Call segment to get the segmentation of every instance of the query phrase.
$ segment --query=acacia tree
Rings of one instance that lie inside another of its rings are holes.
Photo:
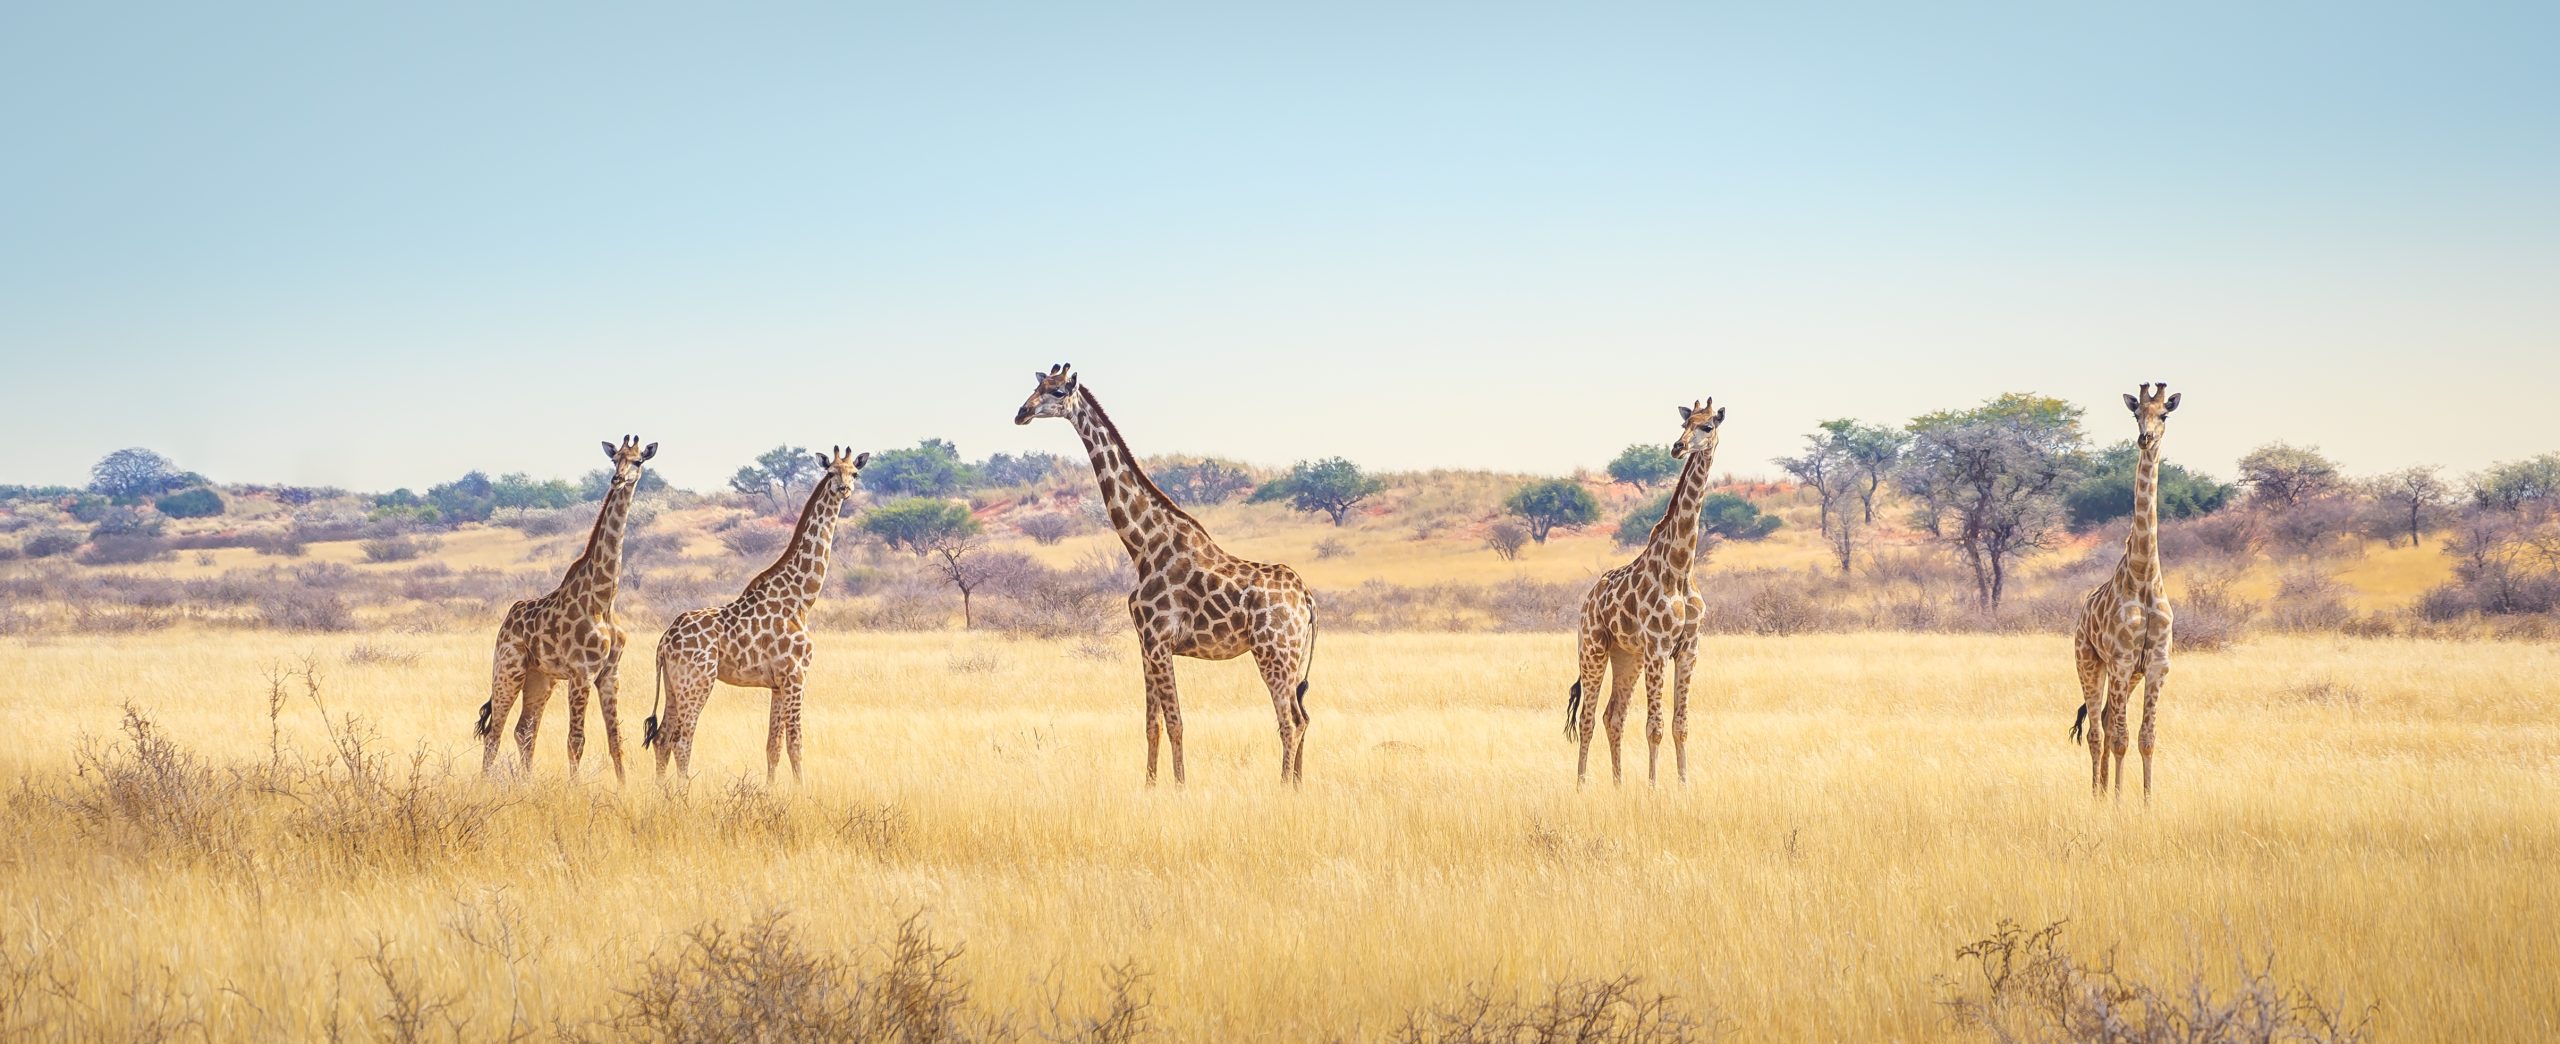
[[[1297,511],[1326,513],[1336,527],[1343,526],[1350,507],[1384,489],[1383,481],[1363,474],[1356,465],[1344,458],[1335,457],[1313,462],[1300,461],[1293,465],[1290,473],[1258,488],[1249,499],[1250,503],[1286,500]]]
[[[2279,509],[2290,509],[2338,491],[2341,481],[2337,466],[2312,446],[2298,447],[2279,441],[2262,446],[2247,453],[2238,462],[2242,483],[2250,488],[2252,502]]]
[[[766,497],[768,510],[777,515],[786,513],[805,496],[820,470],[816,454],[806,448],[783,445],[758,456],[752,464],[740,468],[729,481],[730,488],[749,497]]]
[[[92,466],[90,488],[94,492],[113,498],[127,498],[157,495],[171,488],[179,475],[173,463],[166,457],[145,448],[135,447],[113,451]]]
[[[2512,512],[2560,501],[2560,451],[2518,461],[2501,462],[2472,478],[2470,484],[2473,497],[2481,506]]]
[[[1882,485],[1891,478],[1911,438],[1908,433],[1890,428],[1864,424],[1848,418],[1822,422],[1820,426],[1838,448],[1851,475],[1852,485],[1861,501],[1863,523],[1873,524],[1875,497]]]
[[[1844,576],[1849,570],[1857,526],[1846,509],[1834,510],[1839,501],[1856,493],[1860,472],[1833,425],[1849,422],[1826,422],[1820,431],[1805,436],[1805,452],[1797,456],[1777,458],[1773,462],[1818,496],[1819,530],[1833,548]]]
[[[972,594],[994,574],[993,563],[980,554],[987,548],[980,538],[984,529],[963,504],[918,496],[899,500],[872,510],[864,519],[862,528],[894,548],[907,551],[932,564],[938,573],[960,593],[963,601],[964,629],[973,625]]]
[[[1570,479],[1551,479],[1532,483],[1519,488],[1505,502],[1505,511],[1522,519],[1532,540],[1543,545],[1554,528],[1586,525],[1598,520],[1600,514],[1598,500],[1580,483]]]
[[[2377,477],[2368,483],[2368,491],[2375,501],[2391,512],[2397,530],[2404,528],[2411,547],[2418,546],[2427,530],[2440,520],[2452,497],[2452,488],[2440,476],[2436,466],[2414,466]]]
[[[1640,491],[1648,490],[1651,485],[1672,477],[1680,471],[1681,463],[1661,443],[1636,443],[1628,445],[1605,469],[1613,481],[1633,485]]]
[[[2061,493],[2079,471],[2082,438],[2079,408],[2058,399],[2011,392],[1972,409],[1941,411],[1916,418],[1910,426],[1911,443],[1896,474],[1899,486],[1918,503],[1916,525],[1955,550],[1973,572],[1979,609],[1990,612],[1999,606],[2010,566],[2017,559],[2051,547],[2065,532]]]

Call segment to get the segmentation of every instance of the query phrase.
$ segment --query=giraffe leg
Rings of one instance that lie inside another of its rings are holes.
[[[1301,674],[1299,657],[1284,649],[1275,647],[1254,652],[1256,661],[1272,699],[1281,743],[1281,776],[1284,782],[1295,783],[1300,782],[1296,769],[1304,741],[1295,689]]]
[[[525,680],[525,669],[522,650],[512,642],[502,638],[495,655],[490,700],[483,708],[477,729],[484,740],[483,777],[494,774],[497,755],[506,721],[519,699]]]
[[[779,740],[793,768],[795,785],[802,783],[800,734],[799,725],[804,683],[803,676],[793,674],[774,689],[769,726],[768,783],[770,787],[774,777],[774,742]]]
[[[1567,734],[1578,734],[1577,784],[1588,783],[1590,751],[1595,732],[1600,696],[1610,661],[1605,645],[1597,636],[1587,633],[1581,636],[1578,660],[1579,675],[1568,703]]]
[[[1659,752],[1664,734],[1663,706],[1662,695],[1669,664],[1667,655],[1658,652],[1650,657],[1644,668],[1647,706],[1646,735],[1648,746],[1648,786],[1658,785],[1658,768]]]
[[[593,692],[592,676],[580,668],[568,676],[568,709],[569,715],[567,749],[569,779],[574,782],[578,779],[585,741],[585,730],[588,708]]]
[[[2139,742],[2143,769],[2143,795],[2147,804],[2151,793],[2153,758],[2155,747],[2156,706],[2165,683],[2169,667],[2169,659],[2165,649],[2153,652],[2144,671],[2145,689]]]
[[[2096,650],[2085,642],[2075,642],[2078,675],[2084,696],[2084,706],[2073,728],[2073,738],[2078,739],[2085,729],[2090,752],[2093,796],[2103,792],[2106,778],[2104,769],[2102,739],[2104,715],[2107,707],[2106,674]]]
[[[554,679],[535,669],[528,668],[525,674],[521,708],[513,733],[519,749],[521,771],[529,778],[533,769],[533,756],[540,720],[554,687]]]
[[[1171,654],[1161,641],[1147,641],[1142,649],[1142,664],[1153,727],[1159,720],[1170,750],[1171,767],[1175,785],[1182,785],[1187,781],[1184,752],[1183,730]],[[1151,726],[1148,784],[1154,784],[1154,730]]]
[[[1639,670],[1637,657],[1631,650],[1615,650],[1611,657],[1610,697],[1604,716],[1614,784],[1623,784],[1622,745],[1625,721]]]
[[[2106,723],[2106,737],[2110,759],[2109,776],[2111,794],[2120,800],[2124,781],[2123,759],[2128,748],[2127,715],[2140,675],[2140,667],[2136,665],[2119,672],[2113,685]]]
[[[617,702],[619,665],[624,645],[622,637],[618,635],[603,667],[597,674],[595,684],[598,706],[605,732],[608,750],[612,760],[617,786],[625,782],[625,768]]]
[[[1672,731],[1679,782],[1687,784],[1687,768],[1686,743],[1689,733],[1688,719],[1690,687],[1697,659],[1697,639],[1694,634],[1686,637],[1675,650],[1673,660],[1673,704]]]
[[[717,674],[716,663],[677,663],[668,664],[666,716],[663,720],[658,746],[662,769],[667,760],[673,759],[679,783],[689,779],[691,755],[699,717],[706,705]]]

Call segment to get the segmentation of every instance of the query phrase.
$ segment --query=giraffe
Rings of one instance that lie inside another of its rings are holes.
[[[2169,669],[2173,613],[2166,596],[2158,545],[2158,475],[2166,418],[2180,403],[2181,395],[2167,393],[2165,384],[2145,384],[2138,395],[2123,396],[2138,428],[2133,514],[2124,554],[2113,576],[2089,595],[2075,632],[2076,663],[2084,700],[2069,735],[2079,742],[2085,722],[2092,765],[2093,794],[2106,792],[2111,776],[2108,756],[2112,752],[2112,777],[2117,798],[2122,794],[2123,760],[2127,745],[2126,714],[2137,678],[2145,688],[2140,739],[2146,802],[2151,792],[2156,706]]]
[[[1186,782],[1182,721],[1172,657],[1225,661],[1250,652],[1271,695],[1281,746],[1281,777],[1293,785],[1303,781],[1304,741],[1309,720],[1305,706],[1315,633],[1315,606],[1302,578],[1288,566],[1247,561],[1218,548],[1203,526],[1171,501],[1143,471],[1114,424],[1069,366],[1061,364],[1035,374],[1036,388],[1015,415],[1017,425],[1042,417],[1067,418],[1085,443],[1112,525],[1134,563],[1139,578],[1128,603],[1139,641],[1146,690],[1147,784],[1156,783],[1160,735],[1170,741],[1172,775],[1177,786]]]
[[[626,637],[614,615],[625,527],[631,500],[645,464],[658,451],[655,442],[642,447],[633,436],[601,444],[614,469],[610,484],[584,552],[569,568],[559,586],[547,596],[514,602],[506,615],[495,643],[491,698],[480,708],[476,731],[484,740],[484,776],[494,773],[502,728],[520,696],[523,702],[514,730],[524,772],[529,774],[539,720],[556,681],[566,680],[570,686],[567,754],[571,778],[575,778],[584,747],[587,702],[591,691],[597,696],[618,784],[625,776],[617,706],[618,668]]]
[[[655,747],[658,775],[663,781],[671,755],[680,776],[689,776],[695,725],[715,681],[771,690],[767,751],[768,786],[773,782],[786,745],[796,784],[802,777],[801,701],[813,649],[805,628],[808,611],[823,588],[837,520],[869,455],[839,448],[818,457],[823,467],[788,544],[776,562],[751,580],[738,598],[723,606],[692,610],[677,617],[660,638],[656,651],[657,680],[668,709],[663,731],[655,703],[644,725],[643,747]]]
[[[1679,780],[1686,784],[1689,687],[1696,663],[1698,628],[1705,602],[1694,590],[1690,574],[1699,535],[1699,512],[1725,412],[1710,399],[1678,408],[1682,428],[1670,451],[1685,462],[1661,520],[1652,528],[1645,549],[1630,563],[1604,573],[1584,600],[1578,632],[1579,678],[1572,688],[1566,710],[1565,735],[1579,741],[1577,781],[1588,781],[1597,692],[1605,673],[1612,685],[1605,718],[1613,782],[1622,782],[1619,751],[1625,716],[1639,670],[1646,680],[1649,785],[1658,778],[1658,756],[1663,734],[1662,689],[1666,672],[1672,673],[1674,700],[1672,729]]]

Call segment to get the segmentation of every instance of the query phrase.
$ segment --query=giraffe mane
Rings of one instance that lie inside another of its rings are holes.
[[[752,591],[777,574],[785,564],[791,561],[804,538],[815,524],[818,500],[825,490],[832,473],[815,483],[791,535],[782,552],[773,563],[750,580],[744,589]]]
[[[1134,473],[1143,492],[1160,506],[1205,536],[1206,530],[1154,482],[1123,435],[1088,387],[1080,387],[1077,392],[1096,421],[1128,455],[1129,471]]]

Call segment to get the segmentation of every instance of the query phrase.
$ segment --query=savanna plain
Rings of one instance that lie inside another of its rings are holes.
[[[1665,1039],[1974,1040],[2030,1023],[2029,970],[2104,969],[2114,982],[2247,996],[2382,1039],[2525,1040],[2560,1033],[2551,870],[2560,860],[2560,736],[2546,695],[2560,652],[2538,643],[2273,635],[2179,658],[2164,714],[2156,796],[2091,799],[2085,749],[2064,739],[2073,707],[2066,637],[1871,633],[1705,638],[1687,784],[1646,785],[1640,706],[1629,729],[1627,782],[1575,785],[1562,716],[1569,634],[1337,634],[1322,639],[1304,789],[1280,783],[1270,707],[1247,665],[1183,663],[1190,785],[1145,787],[1136,659],[1127,649],[957,632],[822,634],[807,713],[807,780],[763,786],[764,693],[722,688],[707,711],[690,788],[664,792],[636,734],[649,697],[644,657],[623,686],[626,781],[616,786],[602,729],[591,729],[579,778],[567,778],[557,697],[528,782],[483,783],[470,718],[486,687],[488,640],[478,633],[305,635],[176,628],[141,634],[12,639],[0,647],[11,718],[0,883],[0,1033],[191,1039],[617,1037],[713,1033],[702,1003],[778,1025],[825,1004],[921,1009],[940,1035],[1176,1039],[1577,1039],[1565,1021],[1586,1010]]]

